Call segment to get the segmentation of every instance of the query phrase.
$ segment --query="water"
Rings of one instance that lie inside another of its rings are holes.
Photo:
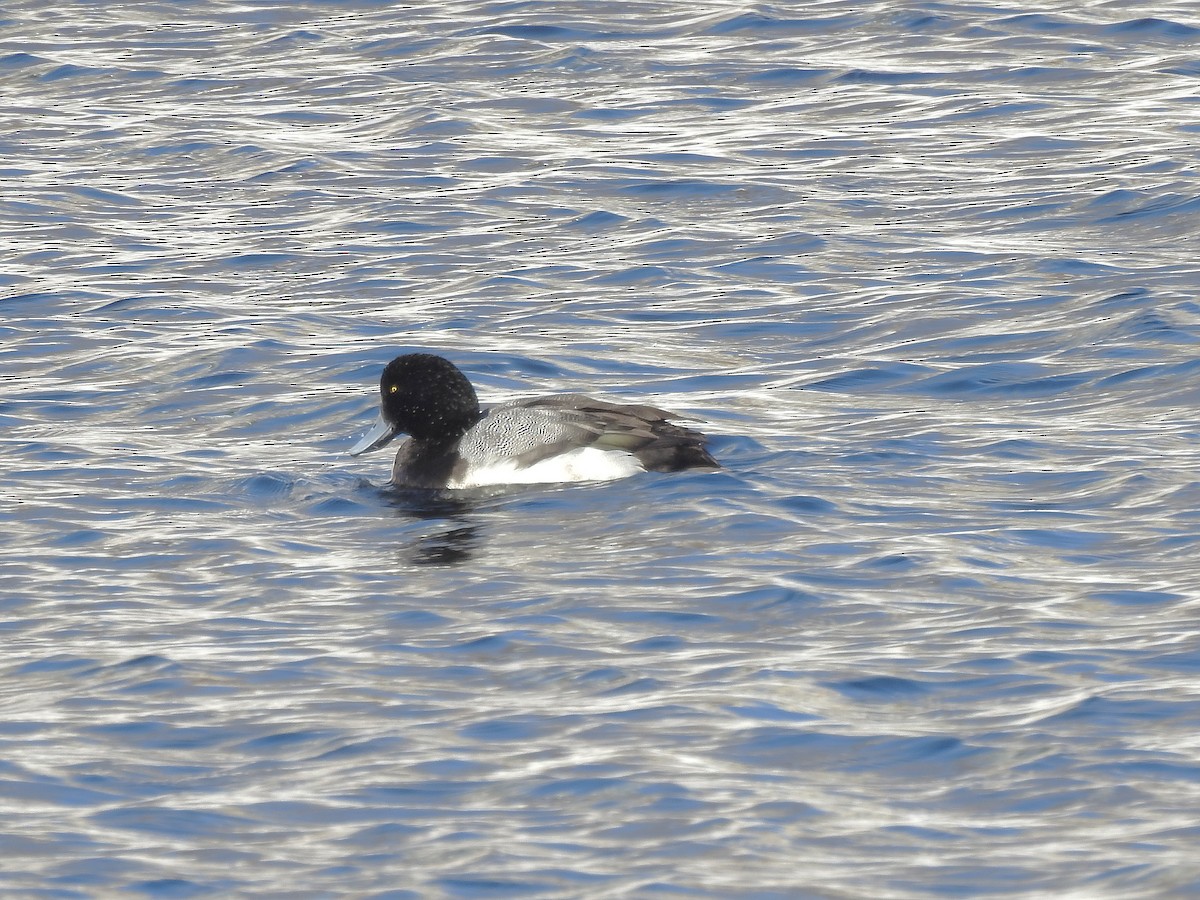
[[[1154,897],[1195,895],[1200,791],[1198,591],[1198,98],[1200,17],[1185,3],[831,3],[585,3],[9,4],[0,23],[3,395],[0,725],[1,891],[12,896],[866,897]],[[570,389],[656,403],[704,420],[723,472],[641,476],[618,484],[517,489],[444,499],[387,491],[388,455],[344,456],[372,419],[379,369],[394,353],[442,351],[468,372],[487,401]]]

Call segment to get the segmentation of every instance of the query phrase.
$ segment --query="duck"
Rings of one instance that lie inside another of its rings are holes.
[[[387,364],[380,379],[380,412],[372,428],[348,451],[353,457],[382,448],[401,433],[409,436],[397,450],[390,483],[397,487],[453,490],[498,485],[609,481],[644,472],[673,472],[688,469],[721,469],[719,462],[706,450],[707,436],[669,420],[682,417],[654,406],[609,402],[574,393],[532,397],[483,408],[471,383],[458,367],[441,356],[420,352],[400,355]]]

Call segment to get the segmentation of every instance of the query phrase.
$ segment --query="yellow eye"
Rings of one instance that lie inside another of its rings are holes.
[[[394,394],[398,392],[398,385],[391,385],[389,388],[389,393]]]

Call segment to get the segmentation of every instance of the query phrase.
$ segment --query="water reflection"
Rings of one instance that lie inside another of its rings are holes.
[[[469,521],[468,517],[475,507],[469,498],[428,490],[389,487],[384,490],[384,501],[398,518],[441,521],[453,526],[418,536],[415,541],[407,541],[397,549],[403,562],[424,566],[451,566],[461,564],[471,559],[479,545],[481,533],[480,526]]]
[[[416,565],[435,566],[451,566],[460,564],[472,558],[480,536],[479,526],[469,525],[463,527],[450,529],[422,537],[410,551],[408,560]]]

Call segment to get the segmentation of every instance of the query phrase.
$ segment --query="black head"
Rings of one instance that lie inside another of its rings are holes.
[[[445,359],[431,354],[415,353],[397,357],[386,366],[381,378],[381,417],[399,432],[406,433],[421,441],[455,441],[480,418],[478,399],[472,385],[459,369]]]

